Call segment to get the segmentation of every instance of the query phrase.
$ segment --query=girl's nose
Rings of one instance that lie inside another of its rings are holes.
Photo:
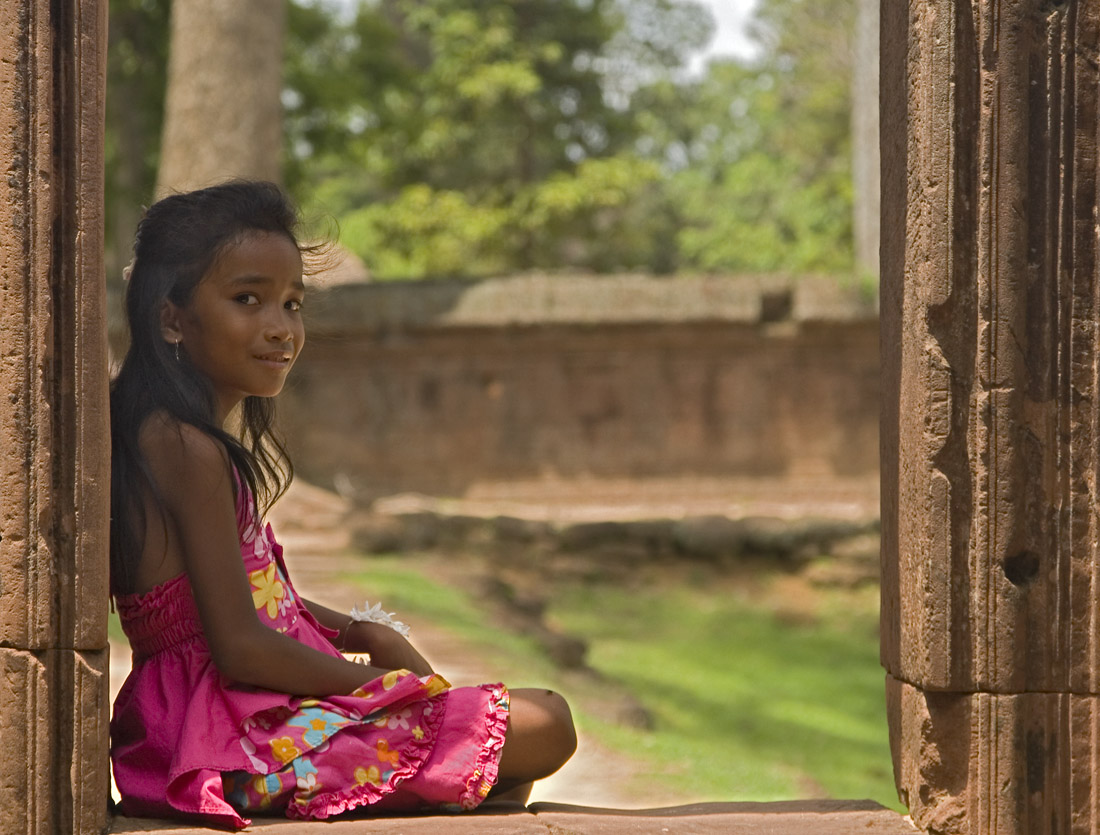
[[[278,314],[269,321],[267,329],[267,337],[270,341],[283,342],[294,342],[294,329],[290,321],[289,317],[284,314]]]

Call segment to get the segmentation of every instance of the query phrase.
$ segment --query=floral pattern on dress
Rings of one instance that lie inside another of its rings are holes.
[[[226,797],[239,812],[285,808],[289,816],[310,817],[310,804],[318,802],[325,785],[348,785],[348,759],[352,759],[351,777],[358,790],[378,799],[418,769],[420,757],[404,755],[433,742],[424,729],[437,726],[441,712],[435,709],[435,702],[451,685],[439,675],[420,677],[407,670],[394,670],[356,690],[351,696],[301,700],[292,712],[282,708],[249,717],[241,724],[241,745],[253,766],[262,766],[261,780],[242,780],[239,771],[226,776],[224,783]],[[386,729],[384,736],[378,736],[379,729]],[[362,761],[369,750],[370,761]]]
[[[268,741],[271,749],[272,755],[277,761],[285,765],[301,755],[301,750],[294,743],[293,739],[289,736],[285,736],[274,739]]]
[[[355,720],[314,705],[304,703],[303,707],[299,713],[287,721],[288,726],[304,729],[303,739],[310,747],[315,748],[321,745],[341,728]]]
[[[354,770],[353,775],[356,784],[360,786],[368,784],[372,786],[377,787],[382,785],[381,772],[377,766],[373,765],[368,768],[358,767]]]
[[[248,576],[253,589],[252,595],[255,608],[259,611],[265,611],[269,619],[276,620],[279,614],[285,611],[285,604],[286,590],[282,580],[278,577],[277,566],[271,562],[266,568],[250,572]]]

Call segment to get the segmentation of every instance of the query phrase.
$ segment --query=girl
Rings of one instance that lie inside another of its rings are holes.
[[[265,183],[235,182],[163,199],[148,209],[138,229],[125,301],[132,342],[111,391],[112,479],[111,582],[121,620],[132,646],[134,666],[116,701],[111,725],[113,769],[126,815],[189,817],[231,828],[245,827],[248,812],[281,812],[296,818],[324,818],[354,809],[474,808],[488,795],[524,800],[531,781],[552,774],[571,756],[577,743],[569,709],[561,697],[547,690],[509,690],[499,684],[453,689],[401,635],[383,624],[355,620],[299,597],[290,582],[271,528],[262,524],[262,511],[283,492],[293,473],[284,450],[272,433],[272,402],[304,344],[302,247],[295,240],[295,213],[278,187]],[[343,651],[370,653],[371,667],[345,660]]]

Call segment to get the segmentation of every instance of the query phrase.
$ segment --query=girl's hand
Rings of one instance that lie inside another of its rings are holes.
[[[370,654],[372,666],[394,669],[407,669],[420,676],[429,675],[434,672],[430,665],[408,640],[390,627],[377,623],[354,621],[345,630],[345,650],[351,652],[366,652]]]
[[[348,614],[342,614],[303,598],[302,602],[310,612],[322,625],[338,631],[341,645],[333,643],[338,650],[351,653],[368,653],[371,657],[371,666],[389,669],[407,669],[420,676],[435,673],[430,664],[402,635],[385,625],[362,621],[352,621]]]

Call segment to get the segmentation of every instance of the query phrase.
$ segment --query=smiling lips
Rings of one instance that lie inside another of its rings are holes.
[[[292,355],[289,353],[281,351],[276,351],[258,355],[255,355],[258,360],[281,367],[286,365],[290,362]]]

